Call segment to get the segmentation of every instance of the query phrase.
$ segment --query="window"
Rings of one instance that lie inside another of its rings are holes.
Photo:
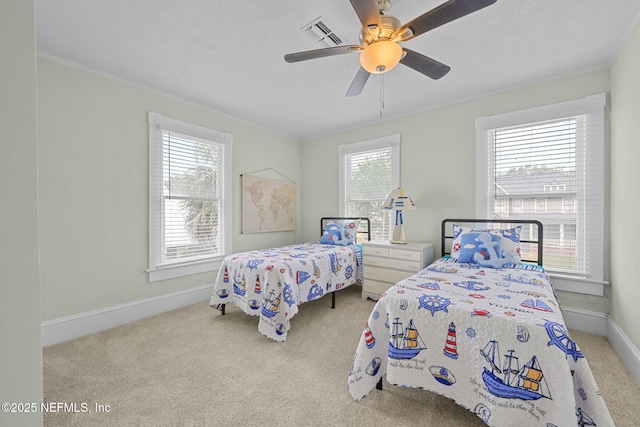
[[[512,211],[515,213],[519,213],[523,212],[523,199],[519,198],[516,198],[512,200]]]
[[[209,129],[172,119],[150,112],[149,117],[150,160],[149,201],[149,282],[218,269],[222,258],[231,251],[231,206],[230,199],[232,134]]]
[[[508,200],[503,198],[497,198],[495,201],[495,211],[500,214],[507,215],[508,215]]]
[[[544,192],[548,192],[557,191],[555,192],[562,191],[566,191],[566,185],[564,184],[560,185],[544,184],[543,186],[543,190]]]
[[[563,239],[567,240],[571,240],[575,241],[576,237],[576,228],[575,224],[564,224],[563,231]]]
[[[544,225],[544,265],[551,274],[578,282],[603,283],[604,255],[604,119],[605,93],[578,100],[477,119],[477,214],[481,217],[539,219]],[[521,210],[505,214],[500,210],[498,200],[506,194],[513,198],[536,200],[532,206],[526,202]],[[558,197],[557,192],[563,192],[562,197]]]
[[[563,212],[575,212],[575,199],[573,198],[565,197],[567,198],[563,198],[563,207],[562,205]]]
[[[364,216],[369,218],[371,222],[372,239],[388,240],[390,238],[391,220],[389,212],[381,208],[392,189],[399,187],[399,156],[400,134],[391,136],[339,146],[340,168],[340,192],[339,211],[342,216]]]

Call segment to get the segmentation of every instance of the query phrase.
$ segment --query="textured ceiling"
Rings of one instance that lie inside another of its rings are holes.
[[[79,65],[219,112],[300,140],[304,140],[381,120],[381,87],[384,91],[383,119],[388,119],[555,79],[604,68],[610,65],[622,41],[638,20],[640,0],[499,0],[493,5],[435,29],[405,43],[407,47],[449,65],[452,71],[440,80],[433,80],[401,64],[383,76],[372,76],[359,97],[345,97],[346,92],[359,67],[358,53],[323,58],[290,64],[282,59],[286,53],[315,49],[322,47],[300,30],[320,15],[347,44],[358,44],[360,23],[348,0],[301,1],[297,0],[245,1],[198,0],[35,0],[38,53]],[[391,0],[390,13],[404,23],[440,4],[442,0]]]

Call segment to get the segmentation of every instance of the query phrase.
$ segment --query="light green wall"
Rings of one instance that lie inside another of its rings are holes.
[[[42,320],[50,320],[209,284],[215,279],[215,272],[151,283],[147,281],[148,255],[148,111],[154,111],[165,116],[232,133],[234,137],[232,175],[233,251],[240,251],[299,242],[300,232],[288,232],[242,235],[240,174],[267,168],[272,168],[297,182],[299,196],[301,188],[300,144],[290,138],[109,78],[38,56],[39,171],[41,248]],[[300,219],[301,204],[298,196],[298,215]]]
[[[475,217],[475,117],[497,114],[580,98],[589,95],[609,91],[609,70],[603,70],[454,105],[339,133],[304,142],[302,152],[304,191],[302,198],[304,221],[304,236],[307,240],[316,234],[316,217],[338,213],[338,145],[366,140],[397,133],[401,133],[401,186],[410,193],[419,209],[404,213],[404,227],[411,240],[434,242],[439,255],[440,224],[443,218]],[[608,301],[604,297],[577,296],[568,292],[559,296],[561,303],[569,306],[601,312],[607,312]]]
[[[625,44],[622,51],[617,57],[611,70],[612,132],[611,175],[611,293],[611,317],[625,332],[636,348],[640,348],[640,310],[638,306],[640,299],[640,264],[636,258],[637,254],[633,248],[640,239],[640,229],[637,225],[637,216],[640,211],[640,174],[639,170],[640,148],[640,54],[640,25],[638,25]]]
[[[40,282],[38,261],[37,116],[36,64],[35,43],[34,10],[33,1],[0,2],[0,54],[2,58],[0,69],[0,127],[2,134],[0,141],[0,363],[0,402],[19,403],[33,402],[39,405],[42,399],[42,362],[40,316]],[[31,413],[10,413],[0,412],[0,426],[37,426],[42,424],[42,416],[39,412]]]
[[[401,184],[410,191],[419,208],[405,214],[405,228],[412,239],[438,242],[442,217],[475,216],[475,118],[573,99],[611,90],[614,111],[613,134],[616,139],[611,160],[612,178],[619,188],[633,188],[633,154],[638,150],[632,140],[637,137],[638,85],[632,76],[638,72],[638,29],[612,68],[613,84],[607,69],[454,105],[298,143],[289,138],[134,86],[43,58],[38,58],[39,169],[40,237],[42,300],[42,320],[49,320],[212,283],[213,274],[204,274],[149,284],[147,280],[147,197],[148,169],[147,112],[151,110],[170,117],[233,133],[233,251],[239,251],[317,239],[319,217],[338,214],[338,145],[401,133]],[[298,182],[298,232],[243,235],[240,231],[240,174],[270,167]],[[627,295],[638,295],[637,268],[613,256],[611,297],[613,317],[631,337],[638,319]],[[611,219],[615,242],[628,235],[618,224],[629,223],[638,201],[621,192],[611,191]],[[608,299],[562,292],[558,294],[563,305],[603,312],[609,309]],[[613,249],[618,255],[632,253]],[[632,336],[636,346],[640,341],[637,336]]]

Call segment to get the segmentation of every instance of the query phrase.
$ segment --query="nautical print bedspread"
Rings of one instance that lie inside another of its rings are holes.
[[[302,244],[240,253],[228,256],[223,261],[219,270],[210,302],[210,306],[221,308],[221,304],[232,302],[246,313],[260,317],[258,329],[264,335],[277,341],[285,341],[290,325],[290,320],[298,311],[298,305],[321,297],[328,293],[334,292],[361,280],[361,245],[338,246],[315,243]]]
[[[348,381],[350,394],[355,401],[364,398],[386,372],[386,380],[394,385],[423,388],[447,396],[476,414],[487,424],[493,426],[558,426],[585,425],[612,426],[613,422],[583,354],[568,333],[549,278],[541,267],[525,264],[499,269],[483,268],[475,264],[462,264],[446,256],[415,275],[396,284],[381,297],[372,311],[359,342]]]

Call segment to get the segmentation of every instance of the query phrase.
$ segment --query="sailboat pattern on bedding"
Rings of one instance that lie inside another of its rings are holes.
[[[326,294],[340,290],[362,279],[361,264],[361,246],[357,244],[343,246],[314,243],[300,244],[234,254],[226,257],[220,266],[210,301],[210,306],[220,308],[222,304],[233,303],[249,315],[260,316],[258,328],[262,334],[276,341],[285,341],[290,327],[290,320],[298,311],[299,304],[320,298]]]
[[[542,267],[528,264],[514,264],[506,268],[495,269],[464,263],[445,257],[435,262],[422,271],[390,288],[377,302],[362,333],[348,381],[351,397],[356,400],[362,399],[370,392],[385,373],[387,381],[395,385],[422,388],[447,396],[474,413],[490,426],[614,426],[613,422],[583,354],[569,334],[549,278]]]

